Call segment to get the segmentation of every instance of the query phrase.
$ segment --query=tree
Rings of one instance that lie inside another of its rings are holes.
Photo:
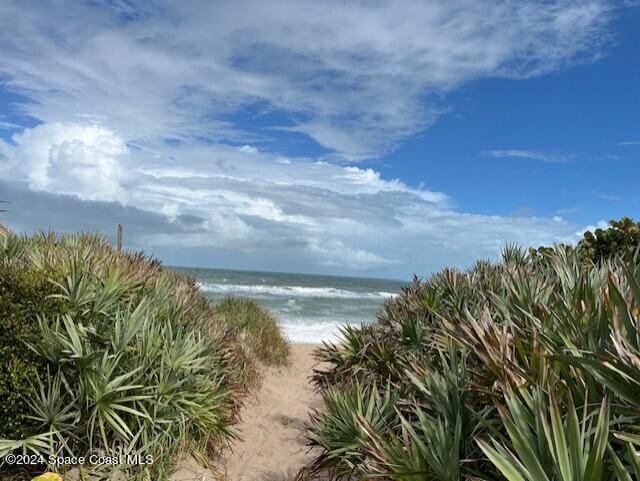
[[[627,216],[618,221],[613,220],[609,221],[610,227],[606,229],[598,228],[593,232],[589,231],[585,232],[583,238],[578,245],[582,252],[582,255],[595,263],[622,253],[629,248],[637,248],[640,243],[640,222],[636,222]]]

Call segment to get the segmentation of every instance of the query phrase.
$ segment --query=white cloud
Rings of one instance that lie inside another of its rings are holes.
[[[258,149],[249,145],[244,145],[238,149],[239,151],[247,153],[254,153],[258,152]]]
[[[609,225],[606,221],[602,220],[600,220],[594,225],[589,225],[585,226],[579,230],[574,233],[574,236],[578,238],[582,238],[585,232],[588,231],[594,232],[597,229],[605,229],[609,227]]]
[[[0,35],[0,73],[7,79],[6,84],[36,101],[23,106],[27,113],[45,122],[68,122],[89,118],[105,122],[132,140],[153,137],[180,138],[196,136],[214,140],[234,139],[241,142],[261,140],[238,120],[232,121],[228,114],[260,103],[284,113],[288,120],[270,126],[304,133],[343,158],[354,159],[381,155],[409,136],[426,128],[447,108],[440,96],[467,81],[494,76],[522,79],[597,58],[607,40],[608,7],[604,0],[538,2],[519,0],[479,2],[472,0],[432,2],[409,1],[357,2],[286,0],[277,2],[180,2],[128,2],[134,14],[123,14],[121,8],[98,3],[38,2],[1,2],[0,17],[5,20]]]
[[[622,197],[614,194],[601,193],[596,196],[603,200],[610,202],[618,202],[622,200]]]
[[[115,132],[93,124],[44,124],[14,136],[14,145],[8,145],[6,165],[20,166],[3,172],[4,180],[29,183],[31,189],[52,194],[72,194],[83,200],[115,200],[165,219],[136,237],[135,244],[150,249],[171,249],[188,253],[192,249],[205,249],[227,253],[225,261],[257,254],[265,263],[304,264],[308,270],[328,269],[343,272],[358,270],[387,274],[405,275],[411,271],[422,273],[450,264],[461,265],[480,257],[495,256],[506,240],[534,246],[573,238],[576,227],[559,219],[516,218],[463,213],[454,210],[447,195],[424,188],[412,188],[398,180],[384,180],[375,170],[303,159],[290,158],[282,164],[282,157],[264,152],[243,152],[232,146],[193,144],[172,145],[160,142],[127,148]],[[57,228],[57,216],[51,216],[51,226],[44,217],[36,226]],[[88,203],[82,216],[91,217],[92,204]],[[85,219],[79,215],[77,229],[85,228]]]
[[[339,240],[332,239],[322,243],[312,241],[309,245],[309,250],[317,256],[321,265],[329,267],[345,268],[354,270],[363,269],[371,270],[394,264],[395,262],[380,255],[362,248],[353,248],[346,245]]]
[[[451,107],[443,100],[448,92],[466,82],[487,77],[526,78],[598,58],[607,39],[608,6],[597,0],[538,3],[517,0],[424,2],[396,1],[357,3],[287,0],[277,2],[174,2],[108,4],[55,2],[0,2],[0,74],[5,86],[31,99],[20,108],[42,124],[14,134],[12,142],[0,142],[0,171],[3,181],[25,188],[22,198],[38,200],[37,208],[25,210],[19,226],[59,228],[60,212],[49,213],[46,199],[57,199],[49,205],[84,205],[74,224],[78,228],[102,226],[91,214],[147,220],[149,228],[135,231],[137,245],[161,252],[197,252],[207,259],[242,264],[246,258],[268,269],[303,265],[305,270],[363,271],[399,275],[472,262],[477,257],[494,256],[506,240],[535,245],[575,238],[575,226],[558,219],[514,218],[458,212],[448,195],[421,185],[417,188],[346,161],[381,156],[430,124]],[[280,146],[302,134],[310,137],[333,153],[305,159],[288,155]],[[507,152],[533,155],[541,153],[512,150]]]
[[[126,203],[127,194],[121,184],[124,177],[124,159],[129,152],[122,139],[112,131],[97,125],[64,124],[52,123],[25,130],[13,136],[13,145],[5,145],[5,150],[11,160],[5,166],[13,171],[12,177],[26,180],[31,190],[73,194],[85,200],[114,200]]]
[[[489,150],[484,152],[485,155],[498,158],[519,158],[535,160],[546,162],[569,162],[574,158],[574,154],[568,154],[548,153],[536,151],[516,149],[497,149],[495,150]]]
[[[632,140],[630,141],[626,141],[620,142],[616,145],[623,146],[629,146],[640,145],[640,140]]]

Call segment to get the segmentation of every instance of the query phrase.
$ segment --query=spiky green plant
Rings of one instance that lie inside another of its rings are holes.
[[[260,326],[244,311],[223,307],[220,313],[199,291],[195,281],[162,268],[159,263],[138,254],[115,252],[102,237],[87,235],[58,237],[47,233],[22,238],[7,231],[0,233],[0,271],[1,275],[0,313],[19,314],[1,338],[9,340],[6,361],[11,366],[20,361],[29,362],[34,380],[18,400],[25,419],[15,430],[22,436],[0,441],[0,457],[12,450],[29,450],[46,455],[81,455],[98,452],[110,455],[126,452],[154,456],[154,464],[116,467],[129,479],[166,479],[181,457],[189,453],[204,459],[207,452],[233,440],[232,425],[244,393],[255,380],[259,362],[286,363],[287,348],[275,322],[264,310],[258,310],[267,321]],[[251,348],[262,342],[277,341],[278,352],[269,358]],[[38,297],[22,286],[36,281]],[[30,328],[25,331],[14,328],[21,323]],[[101,468],[102,476],[114,474]],[[4,424],[0,423],[1,438]]]
[[[401,295],[382,306],[377,324],[349,329],[341,345],[327,345],[318,351],[318,359],[326,364],[313,377],[318,389],[339,393],[350,389],[354,379],[363,386],[384,379],[396,395],[395,416],[380,430],[361,424],[367,434],[360,477],[380,476],[392,479],[505,479],[506,473],[519,480],[585,480],[634,479],[638,460],[633,443],[640,445],[640,281],[640,254],[635,250],[591,263],[579,248],[559,246],[526,252],[514,246],[507,246],[499,263],[480,261],[467,271],[447,269],[425,280],[416,279]],[[452,362],[465,352],[466,371],[455,374],[454,389],[421,389],[415,378],[450,379]],[[450,409],[457,406],[462,420],[476,420],[460,429]],[[322,433],[324,419],[316,417],[310,427],[311,432]],[[446,397],[432,395],[438,391],[458,394]],[[380,345],[389,356],[379,356]]]
[[[366,450],[371,473],[404,481],[425,479],[456,481],[464,477],[478,476],[474,464],[468,461],[478,458],[479,450],[470,440],[490,428],[491,405],[479,412],[469,408],[473,405],[468,398],[473,394],[470,388],[471,377],[467,369],[467,352],[456,352],[450,344],[448,351],[440,351],[440,369],[414,367],[406,371],[406,375],[415,389],[409,402],[397,402],[396,411],[399,422],[397,429],[393,429],[396,421],[387,425],[384,432],[377,431],[373,426],[365,425],[371,441]]]
[[[583,406],[581,417],[569,394],[567,403],[562,403],[552,390],[548,396],[538,387],[533,392],[522,389],[506,396],[506,408],[501,409],[501,417],[510,442],[506,446],[493,439],[489,441],[478,440],[479,447],[508,481],[601,481],[609,478],[605,474],[605,453],[607,452],[609,435],[609,401],[605,397],[599,407]]]
[[[370,432],[384,432],[394,417],[395,398],[390,389],[386,389],[381,393],[376,385],[364,386],[357,382],[347,389],[340,391],[328,391],[323,395],[324,410],[313,414],[311,423],[317,428],[310,431],[308,436],[311,445],[321,447],[321,453],[310,463],[309,472],[314,473],[328,471],[335,476],[357,476],[365,474],[368,469],[366,465],[367,459],[365,450],[370,441]]]

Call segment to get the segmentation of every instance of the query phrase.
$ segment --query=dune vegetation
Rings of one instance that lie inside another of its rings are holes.
[[[288,348],[273,317],[250,301],[230,299],[215,307],[200,292],[194,280],[163,268],[160,263],[139,253],[117,252],[101,237],[93,235],[58,236],[42,233],[27,237],[0,228],[0,361],[0,458],[10,453],[27,453],[42,456],[43,464],[17,467],[4,464],[0,469],[15,479],[43,471],[50,456],[69,457],[98,453],[104,456],[140,455],[143,460],[153,458],[153,464],[122,464],[82,467],[84,474],[91,469],[94,480],[120,473],[122,479],[166,479],[180,460],[189,455],[203,461],[211,454],[234,439],[233,425],[245,394],[259,381],[260,364],[282,365],[287,363]],[[267,353],[263,347],[267,342],[277,347]]]
[[[305,470],[307,476],[320,474],[353,479],[433,480],[592,481],[640,479],[640,348],[640,225],[626,219],[589,234],[576,247],[560,246],[527,251],[514,246],[505,247],[500,262],[480,261],[466,271],[447,269],[424,280],[417,279],[381,308],[376,324],[344,328],[340,344],[326,344],[317,351],[317,358],[325,364],[314,372],[313,381],[323,397],[323,407],[312,416],[306,436],[318,454]]]
[[[242,298],[228,297],[215,306],[217,318],[226,326],[254,357],[265,365],[276,366],[283,366],[287,364],[289,352],[289,344],[283,337],[277,320],[272,314],[254,300]]]

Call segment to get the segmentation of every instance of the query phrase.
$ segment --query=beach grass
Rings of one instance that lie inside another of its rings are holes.
[[[256,359],[269,366],[287,366],[289,359],[289,344],[283,336],[276,318],[266,309],[253,300],[244,298],[228,297],[215,305],[215,311],[220,323],[230,329],[247,350],[251,352]]]

